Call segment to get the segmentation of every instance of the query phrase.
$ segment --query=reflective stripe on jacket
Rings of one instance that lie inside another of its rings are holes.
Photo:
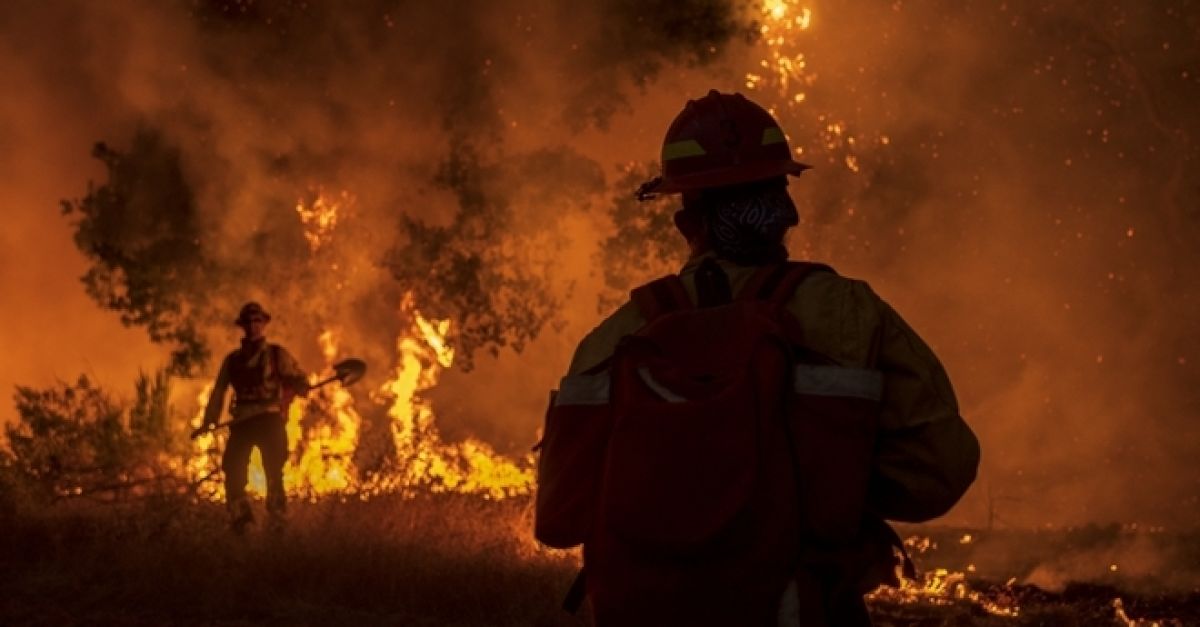
[[[875,368],[883,372],[882,414],[868,496],[867,510],[882,518],[915,523],[942,515],[955,504],[975,479],[980,453],[978,441],[961,416],[948,376],[933,352],[911,327],[864,282],[825,272],[817,272],[802,283],[787,305],[804,330],[803,346],[832,360],[836,365],[848,368]],[[568,375],[578,375],[598,366],[611,356],[621,338],[637,331],[646,322],[636,306],[628,301],[585,337],[576,350]],[[735,294],[757,270],[719,259]],[[704,256],[691,259],[679,273],[691,298],[696,301],[694,274]]]

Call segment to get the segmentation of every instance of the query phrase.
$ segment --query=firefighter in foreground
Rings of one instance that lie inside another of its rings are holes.
[[[739,94],[710,93],[688,103],[669,128],[662,149],[662,174],[637,190],[640,199],[680,193],[683,207],[673,217],[691,252],[681,271],[633,290],[631,299],[583,339],[551,403],[540,449],[535,535],[548,546],[584,546],[584,568],[567,598],[573,608],[587,596],[597,625],[806,625],[840,627],[871,625],[862,594],[894,579],[900,542],[885,520],[920,522],[945,514],[975,479],[980,452],[977,440],[961,416],[947,375],[929,346],[864,282],[847,278],[820,264],[789,262],[783,238],[799,217],[787,190],[788,176],[798,176],[809,167],[794,160],[782,130],[768,112]]]
[[[281,530],[285,520],[286,497],[283,481],[283,469],[289,452],[285,427],[287,410],[293,396],[306,394],[309,389],[308,378],[296,361],[283,347],[266,342],[265,329],[272,317],[257,302],[250,302],[243,306],[235,322],[245,332],[240,346],[224,359],[207,404],[202,431],[218,424],[228,387],[232,385],[234,392],[229,411],[233,419],[222,460],[227,504],[234,532],[241,533],[253,522],[253,514],[246,493],[248,467],[253,447],[259,448],[266,479],[266,500],[270,529]]]

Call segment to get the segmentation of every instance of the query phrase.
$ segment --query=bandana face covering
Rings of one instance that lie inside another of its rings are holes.
[[[743,265],[756,265],[787,260],[787,252],[782,243],[787,228],[798,224],[798,213],[785,187],[772,187],[749,195],[720,199],[713,203],[714,210],[706,216],[713,248],[719,256]]]

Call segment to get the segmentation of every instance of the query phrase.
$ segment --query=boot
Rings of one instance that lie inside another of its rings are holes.
[[[281,512],[270,512],[268,516],[267,529],[272,535],[280,535],[286,531],[287,521],[286,515]]]
[[[243,535],[248,527],[254,522],[254,516],[249,501],[244,498],[240,498],[230,502],[228,506],[230,515],[230,522],[232,531],[237,535]]]
[[[268,519],[267,528],[272,534],[280,534],[285,530],[287,521],[286,512],[286,497],[281,486],[273,490],[268,489],[267,504]]]

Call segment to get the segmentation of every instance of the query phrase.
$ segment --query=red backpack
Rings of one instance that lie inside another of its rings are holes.
[[[603,370],[565,379],[549,411],[541,450],[535,535],[547,545],[563,547],[584,543],[585,586],[598,625],[775,625],[780,597],[800,566],[802,549],[809,539],[856,534],[865,493],[876,404],[846,399],[860,420],[836,425],[833,433],[810,411],[796,384],[800,328],[784,307],[798,284],[814,270],[830,270],[817,264],[790,263],[761,269],[733,302],[704,308],[693,306],[678,275],[665,277],[633,291],[633,300],[648,321],[641,330],[623,339]],[[811,481],[814,472],[825,477],[836,474],[834,481]]]

